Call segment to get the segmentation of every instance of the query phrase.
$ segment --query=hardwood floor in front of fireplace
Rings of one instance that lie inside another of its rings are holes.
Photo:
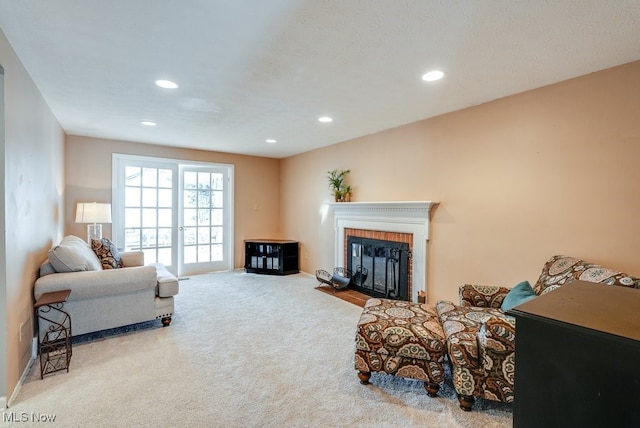
[[[329,286],[319,286],[315,289],[334,296],[338,298],[361,307],[365,307],[364,306],[366,302],[371,296],[362,293],[351,289],[336,290]]]

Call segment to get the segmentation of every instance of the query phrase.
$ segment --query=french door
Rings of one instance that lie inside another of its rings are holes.
[[[182,249],[181,258],[182,271],[193,273],[228,269],[229,261],[225,254],[225,245],[229,241],[226,225],[228,221],[224,216],[227,209],[225,201],[225,188],[228,181],[228,175],[225,168],[206,166],[180,166],[180,176],[182,200],[179,221],[178,247]]]
[[[233,269],[233,228],[232,221],[233,169],[231,165],[197,163],[189,163],[173,160],[114,154],[113,165],[113,199],[114,203],[113,238],[118,247],[127,250],[142,250],[145,255],[145,263],[162,263],[172,272],[180,276],[213,271]]]

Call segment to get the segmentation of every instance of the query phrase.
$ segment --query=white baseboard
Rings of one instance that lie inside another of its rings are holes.
[[[4,406],[0,407],[1,409],[5,409],[11,406],[14,400],[17,396],[29,373],[37,357],[38,353],[38,338],[34,337],[32,341],[32,350],[31,357],[29,362],[25,368],[16,386],[8,401],[7,402],[6,397],[0,398],[0,405],[4,404]],[[2,403],[1,399],[4,399],[4,403]]]

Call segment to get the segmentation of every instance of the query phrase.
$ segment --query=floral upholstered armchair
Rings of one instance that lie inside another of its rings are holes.
[[[459,289],[459,297],[460,301],[458,305],[448,301],[439,301],[436,306],[446,339],[454,386],[458,395],[460,406],[463,410],[471,410],[476,397],[505,402],[512,402],[514,398],[515,358],[515,336],[516,332],[515,319],[504,312],[505,299],[514,302],[513,297],[515,291],[525,285],[531,290],[527,299],[546,293],[575,280],[636,288],[640,288],[640,279],[635,277],[575,258],[560,255],[550,258],[545,264],[539,278],[532,288],[526,281],[511,289],[505,287],[464,284]]]

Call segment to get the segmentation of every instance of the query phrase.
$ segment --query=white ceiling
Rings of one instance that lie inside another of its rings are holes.
[[[0,27],[66,132],[72,134],[281,158],[488,101],[640,59],[640,0],[627,0],[111,0],[0,0]],[[437,68],[447,73],[442,81],[429,83],[421,80],[423,72]],[[175,80],[181,87],[172,91],[160,89],[152,83],[159,78]],[[321,115],[331,115],[335,122],[323,125],[316,120]],[[157,121],[157,127],[143,127],[139,122],[146,119]],[[278,139],[276,144],[264,143],[267,138]]]

